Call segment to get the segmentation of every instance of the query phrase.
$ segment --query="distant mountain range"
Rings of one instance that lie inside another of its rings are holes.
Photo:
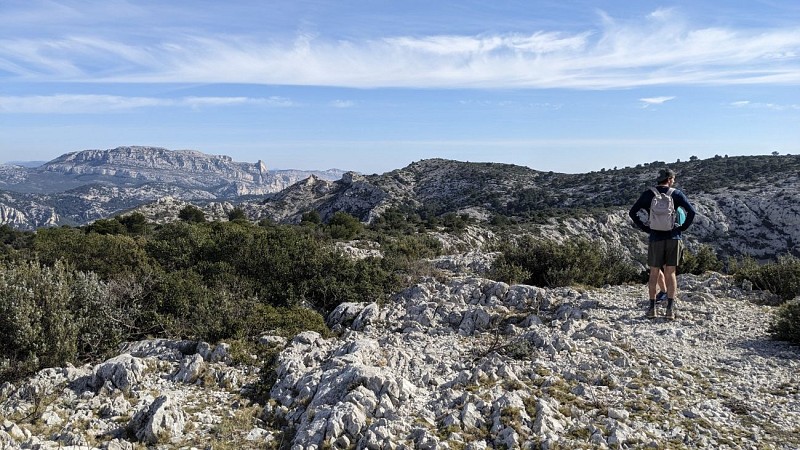
[[[22,229],[62,225],[79,225],[131,211],[141,212],[154,222],[175,221],[179,212],[188,202],[203,209],[209,219],[225,220],[228,212],[238,206],[252,220],[268,219],[296,224],[304,213],[315,209],[325,221],[338,211],[344,211],[367,223],[391,210],[428,217],[450,213],[465,214],[485,223],[499,216],[516,222],[534,224],[533,232],[555,239],[579,236],[615,242],[627,248],[642,246],[638,232],[632,232],[626,210],[653,181],[658,168],[668,166],[678,172],[679,187],[685,190],[700,212],[689,238],[689,243],[709,243],[723,254],[746,254],[766,258],[785,253],[800,253],[800,156],[786,155],[726,157],[674,162],[655,161],[630,167],[579,174],[568,174],[540,171],[510,164],[461,162],[441,159],[423,160],[383,174],[366,176],[339,170],[317,171],[269,171],[264,163],[239,163],[226,156],[213,156],[194,151],[177,151],[148,147],[122,147],[109,150],[90,150],[67,154],[33,169],[0,164],[0,222]]]
[[[310,176],[331,180],[340,178],[345,171],[335,169],[327,170],[269,170],[264,162],[250,163],[235,162],[228,156],[209,155],[191,150],[171,151],[163,148],[132,146],[105,150],[87,150],[70,153],[35,167],[5,164],[0,166],[0,222],[24,229],[65,224],[76,225],[116,214],[165,197],[172,197],[193,201],[224,201],[240,199],[247,196],[267,196]]]
[[[38,167],[45,164],[48,161],[9,161],[5,163],[5,165],[25,167],[29,168],[33,168]]]

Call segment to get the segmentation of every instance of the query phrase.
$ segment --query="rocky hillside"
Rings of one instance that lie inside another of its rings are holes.
[[[644,235],[631,229],[627,211],[640,193],[652,184],[655,171],[668,164],[658,160],[632,167],[579,174],[544,172],[514,165],[493,163],[471,163],[438,159],[423,160],[384,174],[365,176],[354,173],[269,171],[262,164],[236,163],[225,157],[138,147],[68,154],[29,173],[20,168],[0,170],[0,185],[40,189],[30,193],[0,192],[0,222],[23,228],[66,224],[78,225],[136,209],[157,222],[176,220],[178,211],[190,202],[204,209],[207,217],[224,219],[233,208],[240,207],[252,221],[267,219],[297,224],[304,213],[316,209],[324,222],[339,210],[370,223],[389,210],[422,217],[434,217],[449,213],[466,214],[484,225],[494,217],[509,218],[528,232],[559,240],[574,236],[602,239],[621,246],[638,258],[645,248]],[[747,254],[765,260],[787,253],[800,254],[800,156],[765,156],[725,157],[668,163],[678,174],[678,186],[685,190],[700,213],[687,238],[690,245],[709,244],[722,256]],[[44,178],[65,187],[85,183],[55,194],[42,194]],[[269,195],[244,195],[279,190]]]
[[[0,447],[7,449],[38,448],[98,448],[107,449],[212,447],[217,448],[365,449],[618,448],[796,449],[800,447],[800,352],[784,343],[769,340],[764,330],[772,308],[762,305],[763,295],[733,284],[732,279],[713,273],[702,276],[681,276],[678,321],[644,320],[643,286],[618,286],[587,290],[508,285],[468,274],[421,282],[397,294],[385,304],[342,304],[327,319],[335,334],[329,338],[307,331],[288,341],[265,333],[258,344],[280,352],[272,373],[258,374],[263,363],[235,364],[228,344],[158,340],[126,344],[118,357],[84,366],[45,369],[29,380],[0,386]],[[253,388],[259,378],[272,380],[267,400],[255,404]]]
[[[196,201],[232,200],[255,195],[262,196],[277,192],[312,175],[324,179],[339,179],[343,171],[269,170],[264,162],[250,163],[235,162],[229,156],[209,155],[189,150],[174,151],[153,147],[120,147],[107,150],[91,150],[69,153],[37,167],[0,165],[0,222],[24,229],[65,224],[84,224],[93,220],[110,216],[165,197]]]
[[[468,214],[482,223],[495,216],[509,217],[521,223],[533,223],[532,232],[559,240],[574,236],[605,240],[636,252],[645,251],[644,234],[632,232],[628,209],[643,191],[653,184],[654,173],[667,163],[655,161],[635,167],[580,174],[563,174],[538,171],[514,165],[490,163],[469,163],[437,159],[415,162],[404,168],[380,175],[364,176],[349,173],[337,182],[311,178],[262,201],[246,202],[241,205],[254,220],[267,217],[280,222],[298,222],[303,213],[313,209],[319,211],[324,221],[338,211],[344,211],[368,223],[391,208],[424,216],[448,213]],[[678,174],[678,184],[689,196],[699,213],[688,239],[690,245],[709,244],[722,255],[749,254],[757,258],[769,259],[784,253],[800,253],[800,156],[779,156],[722,157],[669,164]]]
[[[703,194],[734,199],[744,192],[756,195],[766,190],[769,198],[796,196],[797,180],[800,175],[800,156],[772,156],[722,157],[694,161],[669,163],[657,161],[632,167],[581,174],[568,174],[538,171],[526,167],[495,163],[472,163],[439,159],[423,160],[384,174],[367,176],[349,176],[333,183],[317,180],[292,187],[291,202],[286,202],[282,196],[265,200],[266,211],[277,219],[294,218],[298,211],[316,209],[323,213],[343,208],[367,222],[389,207],[438,215],[450,212],[465,212],[482,217],[496,214],[523,219],[539,219],[558,214],[580,215],[580,211],[629,207],[643,190],[654,184],[655,174],[659,168],[667,166],[678,172],[678,186],[692,197]],[[341,197],[354,198],[352,204],[345,202]],[[738,206],[734,203],[729,205],[733,209]]]

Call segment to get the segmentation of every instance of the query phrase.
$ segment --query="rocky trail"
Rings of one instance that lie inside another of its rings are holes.
[[[445,280],[430,279],[406,289],[384,304],[343,304],[328,317],[332,338],[306,331],[288,342],[265,334],[260,345],[281,347],[269,401],[262,406],[247,398],[261,365],[233,364],[229,345],[157,340],[127,344],[119,356],[96,365],[47,369],[21,383],[0,385],[0,449],[106,448],[237,448],[346,449],[627,448],[800,449],[800,349],[769,338],[766,329],[773,307],[764,305],[761,292],[744,290],[728,277],[713,273],[701,276],[679,276],[678,320],[645,320],[645,286],[608,286],[598,289],[552,289],[506,284],[471,276],[454,276]]]

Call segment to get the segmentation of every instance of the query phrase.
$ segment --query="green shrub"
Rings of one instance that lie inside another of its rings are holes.
[[[421,227],[424,228],[420,215],[414,211],[397,208],[388,208],[369,225],[370,230],[377,232],[381,235],[409,235],[416,234]]]
[[[547,240],[538,240],[530,236],[525,236],[515,243],[507,243],[501,246],[501,255],[496,261],[490,274],[492,278],[507,282],[519,282],[544,287],[577,285],[600,286],[607,284],[620,284],[638,280],[639,272],[623,255],[621,249],[609,246],[602,242],[579,239],[567,241],[563,243]],[[513,279],[527,274],[527,278],[523,280]]]
[[[154,313],[152,325],[160,327],[153,332],[175,338],[197,338],[203,336],[203,332],[196,329],[204,330],[208,328],[214,328],[217,320],[224,319],[219,317],[210,317],[212,322],[197,323],[198,316],[205,318],[202,313],[212,301],[213,294],[204,283],[200,274],[189,269],[184,269],[162,273],[158,275],[148,296],[147,305],[150,311]]]
[[[412,234],[395,237],[383,238],[379,239],[383,253],[385,258],[396,260],[410,261],[436,257],[441,254],[443,247],[441,241],[427,234]]]
[[[339,239],[349,240],[354,238],[364,230],[364,226],[359,220],[351,215],[341,211],[337,211],[333,216],[328,223],[328,230],[332,238]]]
[[[43,367],[58,366],[75,358],[76,351],[77,328],[69,311],[70,293],[69,275],[61,264],[57,264],[52,268],[44,267],[34,262],[5,266],[0,269],[0,317],[4,317],[0,324],[0,356],[4,364],[0,364],[0,379],[16,375],[28,374]]]
[[[34,233],[29,231],[21,231],[13,228],[6,224],[2,224],[0,227],[0,242],[14,249],[30,248],[32,245],[34,237]]]
[[[193,205],[188,205],[179,211],[178,217],[183,221],[194,223],[202,223],[206,221],[205,215],[203,211],[199,208]]]
[[[505,258],[501,258],[495,262],[492,268],[491,275],[492,278],[498,280],[502,280],[510,284],[519,284],[524,283],[531,279],[531,272],[523,267]]]
[[[745,279],[751,281],[756,288],[768,291],[779,296],[782,300],[789,300],[800,295],[800,259],[791,255],[785,255],[778,258],[777,262],[760,265],[751,258],[745,258],[740,261],[735,260],[729,263],[729,270],[734,276],[737,281],[741,282]]]
[[[190,271],[184,271],[173,274],[166,274],[158,288],[157,320],[152,323],[163,327],[162,333],[170,336],[181,337],[214,342],[225,340],[253,338],[264,332],[289,337],[306,330],[313,330],[325,335],[328,331],[321,314],[304,307],[275,307],[260,301],[256,296],[231,291],[228,286],[220,285],[210,287],[204,286],[201,276]]]
[[[740,260],[732,259],[729,263],[729,271],[739,283],[748,279],[756,288],[768,291],[776,295],[786,302],[775,311],[773,320],[769,326],[768,330],[774,339],[788,341],[800,345],[800,290],[800,259],[789,254],[778,258],[776,262],[760,265],[753,258],[747,257]]]
[[[79,271],[96,273],[103,279],[108,279],[114,275],[127,272],[138,273],[149,265],[148,259],[140,244],[132,237],[123,235],[90,233],[86,234],[79,229],[63,227],[57,228],[41,229],[37,231],[34,240],[34,247],[41,262],[48,265],[52,265],[57,261],[66,261],[75,269]]]
[[[301,225],[315,226],[321,224],[322,222],[320,213],[316,210],[311,210],[302,214],[301,219]]]
[[[228,220],[231,221],[242,220],[247,221],[247,216],[243,209],[239,208],[241,207],[236,207],[227,214]]]
[[[152,228],[136,220],[112,220],[101,222],[96,229],[56,228],[42,229],[31,235],[30,249],[5,247],[6,253],[0,261],[3,280],[0,289],[0,342],[0,371],[3,375],[28,373],[46,365],[59,365],[66,361],[104,357],[123,341],[153,336],[199,339],[211,342],[251,338],[257,333],[270,332],[288,336],[307,329],[327,333],[322,316],[343,302],[371,302],[386,299],[414,269],[414,261],[436,255],[442,247],[438,240],[424,235],[410,235],[387,239],[384,250],[387,257],[355,260],[338,253],[324,226],[257,225],[241,220],[214,222],[176,222]],[[352,232],[355,219],[340,215],[333,223]],[[6,233],[12,241],[19,242],[15,234]]]
[[[1,265],[0,270],[0,326],[0,381],[26,375],[44,367],[56,367],[68,362],[73,362],[81,356],[102,354],[119,344],[121,335],[117,320],[118,316],[113,313],[107,287],[94,274],[72,273],[59,261],[51,267],[43,266],[36,262],[22,262]]]
[[[678,269],[680,273],[689,273],[699,275],[708,271],[721,271],[723,268],[723,264],[718,258],[714,250],[711,246],[703,244],[699,246],[696,252],[686,251],[684,253]]]
[[[209,301],[219,295],[223,296],[234,293],[240,297],[255,296],[263,303],[274,306],[287,306],[306,303],[326,313],[343,301],[373,301],[388,294],[393,288],[392,277],[381,260],[371,259],[354,261],[335,252],[327,237],[308,227],[278,225],[265,227],[239,221],[196,224],[178,223],[167,225],[156,231],[146,246],[149,256],[166,272],[188,271],[179,276],[186,280],[195,280],[189,283],[163,275],[162,281],[169,286],[158,293],[162,298],[153,301],[156,309],[171,316],[191,300],[175,298],[183,290],[203,301]]]
[[[457,232],[464,231],[470,223],[472,223],[475,221],[468,215],[464,214],[458,215],[452,212],[443,215],[440,219],[442,224],[448,232]]]
[[[768,329],[773,338],[777,340],[783,340],[791,342],[795,344],[800,344],[800,299],[794,299],[780,306],[774,314],[774,319]]]
[[[115,219],[124,225],[128,233],[134,235],[147,233],[150,229],[145,216],[141,213],[137,212],[122,216],[116,216]]]
[[[303,331],[313,331],[317,332],[325,338],[331,333],[325,323],[323,316],[316,312],[307,308],[297,307],[274,307],[267,305],[262,305],[255,313],[257,321],[256,327],[262,333],[268,332],[275,335],[291,338]]]
[[[207,248],[210,239],[210,229],[206,226],[181,222],[174,222],[163,226],[156,230],[153,236],[145,242],[144,248],[147,254],[159,265],[166,270],[178,270],[191,267],[201,260],[202,255],[201,248]]]
[[[119,344],[137,335],[136,325],[141,312],[134,296],[130,295],[139,287],[134,284],[127,284],[133,291],[121,289],[119,283],[112,286],[100,280],[95,273],[76,272],[71,275],[69,309],[74,325],[78,330],[76,344],[77,358],[81,360],[97,359],[109,356],[119,348]]]
[[[94,232],[100,234],[124,234],[128,231],[123,223],[114,218],[110,219],[99,219],[86,227],[86,232]]]

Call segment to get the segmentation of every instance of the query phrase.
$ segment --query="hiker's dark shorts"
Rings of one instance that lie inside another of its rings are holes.
[[[665,265],[668,266],[678,266],[680,262],[684,248],[682,240],[676,239],[665,239],[667,240],[650,241],[648,248],[648,263],[649,267],[655,267],[660,268]]]

